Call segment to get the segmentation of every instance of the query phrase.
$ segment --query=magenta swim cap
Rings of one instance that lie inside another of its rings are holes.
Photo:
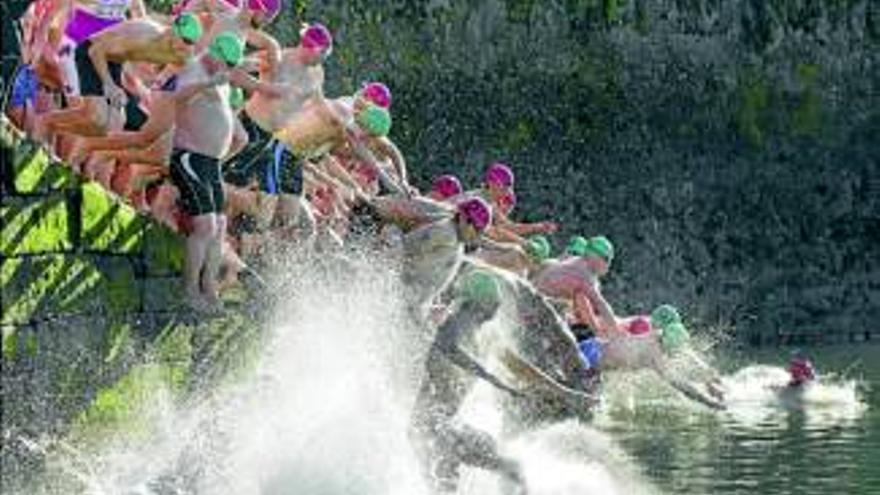
[[[390,90],[386,85],[380,82],[369,82],[361,90],[361,95],[367,100],[382,108],[389,108],[391,104],[392,98]]]
[[[484,176],[484,182],[488,185],[493,185],[503,187],[513,187],[514,183],[514,175],[509,166],[501,162],[495,162],[487,170]]]
[[[472,225],[479,231],[485,230],[492,223],[492,211],[490,206],[484,199],[477,197],[473,197],[459,202],[457,208],[458,212]]]
[[[627,328],[628,332],[633,335],[640,335],[645,334],[650,332],[652,328],[649,318],[644,316],[639,316],[631,320]]]
[[[249,10],[263,12],[271,19],[275,17],[281,11],[282,5],[282,0],[247,0],[247,6]]]
[[[459,195],[463,192],[463,188],[458,178],[452,175],[441,175],[434,180],[431,190],[437,194],[441,199],[445,199]]]
[[[319,49],[326,54],[329,54],[333,43],[332,35],[326,26],[320,23],[313,23],[306,26],[301,32],[301,45],[306,48],[315,49]]]

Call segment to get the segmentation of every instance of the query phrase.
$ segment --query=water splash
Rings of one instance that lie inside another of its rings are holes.
[[[395,266],[355,257],[326,264],[312,260],[292,266],[284,280],[285,300],[280,306],[256,371],[247,378],[217,389],[200,391],[183,404],[162,392],[150,402],[150,434],[145,438],[107,439],[93,449],[58,441],[46,446],[46,475],[27,494],[146,495],[283,495],[296,493],[323,494],[427,494],[407,436],[410,411],[430,335],[407,323]],[[502,448],[522,462],[532,494],[647,493],[646,483],[639,481],[632,463],[616,449],[608,436],[571,421],[502,441]],[[478,385],[467,399],[462,418],[500,436],[499,405],[492,390]],[[497,475],[468,469],[458,493],[481,494],[499,493]]]

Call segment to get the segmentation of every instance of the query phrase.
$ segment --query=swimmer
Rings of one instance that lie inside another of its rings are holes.
[[[171,156],[170,173],[173,182],[180,191],[180,201],[184,211],[192,217],[192,228],[186,240],[186,255],[184,275],[186,293],[189,304],[196,310],[214,311],[219,308],[217,278],[226,228],[226,218],[223,214],[225,199],[220,171],[220,160],[229,152],[235,131],[234,116],[229,97],[230,89],[228,83],[208,87],[178,107],[175,115],[174,148]],[[192,85],[203,83],[225,73],[239,64],[243,56],[244,42],[232,32],[219,34],[210,44],[207,52],[185,65],[177,77],[178,89],[182,90]]]
[[[524,488],[519,466],[516,462],[499,454],[495,441],[487,434],[463,423],[454,417],[478,377],[502,391],[517,407],[521,401],[544,404],[556,400],[576,410],[586,410],[595,404],[593,397],[563,384],[575,374],[586,371],[572,336],[559,326],[562,322],[525,280],[512,277],[490,267],[466,261],[451,290],[450,314],[438,328],[427,358],[423,380],[415,403],[410,432],[412,440],[433,489],[438,493],[452,493],[458,487],[460,465],[470,465],[499,472],[507,481]],[[520,381],[530,385],[522,390],[515,389],[490,372],[473,356],[461,348],[461,344],[500,311],[504,300],[512,301],[525,334],[532,335],[518,352],[506,352],[502,360],[509,365],[508,371]],[[541,371],[540,366],[518,356],[524,352],[543,354],[542,363],[553,362],[553,366]],[[555,379],[555,371],[567,357],[573,360],[573,369],[558,375],[567,378]]]
[[[580,255],[572,255],[559,260],[546,260],[531,274],[530,279],[542,293],[571,307],[577,324],[584,325],[600,336],[608,336],[618,331],[617,319],[612,308],[602,295],[599,281],[602,276],[606,275],[614,256],[614,246],[605,236],[598,236],[590,239]]]
[[[194,53],[194,46],[203,35],[203,28],[198,16],[191,13],[184,13],[173,19],[170,27],[148,18],[127,20],[105,30],[91,38],[91,45],[88,53],[95,71],[99,78],[103,88],[103,94],[113,106],[122,107],[127,104],[130,96],[121,86],[121,72],[119,68],[124,62],[146,62],[156,64],[183,65]],[[130,120],[132,116],[127,114],[126,119]]]
[[[370,138],[366,143],[376,160],[378,178],[380,186],[379,194],[384,195],[390,193],[402,193],[409,197],[417,195],[418,191],[409,184],[406,163],[401,151],[387,136]],[[390,90],[384,83],[374,81],[366,83],[351,96],[338,98],[333,102],[344,107],[351,113],[355,113],[365,106],[372,104],[389,111],[392,98]],[[348,168],[352,168],[360,164],[369,165],[360,160],[354,152],[344,147],[333,152],[337,158],[347,164]]]
[[[492,226],[501,231],[491,236],[500,241],[514,241],[518,240],[516,236],[524,236],[534,234],[550,234],[558,231],[558,225],[553,222],[522,223],[511,220],[509,216],[516,204],[516,199],[514,192],[515,177],[513,171],[507,164],[500,162],[495,162],[487,168],[484,175],[481,193],[492,204],[494,209],[499,212]]]
[[[631,370],[648,369],[653,371],[663,380],[690,399],[714,409],[725,409],[719,373],[697,356],[689,346],[689,334],[683,324],[677,310],[670,305],[662,305],[655,309],[650,317],[640,316],[621,319],[619,331],[598,338],[602,345],[602,356],[599,367],[602,371],[615,370]],[[703,377],[697,381],[682,376],[683,372],[697,373]],[[705,391],[698,386],[696,382],[702,382]],[[679,360],[675,365],[671,365],[671,359]]]
[[[299,223],[304,225],[309,237],[314,236],[315,218],[303,195],[305,161],[302,155],[276,138],[273,134],[284,129],[285,124],[301,111],[306,103],[313,98],[323,98],[324,71],[321,64],[332,52],[333,40],[329,30],[318,22],[304,27],[300,34],[300,43],[295,47],[282,50],[278,62],[262,66],[257,79],[240,72],[230,80],[251,93],[240,118],[249,136],[249,144],[230,166],[226,174],[227,180],[239,186],[244,186],[256,179],[260,191],[269,197],[263,203],[274,210],[267,218],[276,218],[280,227],[287,228]],[[270,225],[262,224],[261,230],[267,229]]]
[[[788,385],[789,388],[803,388],[813,383],[816,379],[815,369],[812,363],[803,353],[796,351],[789,362],[787,369],[790,379]]]
[[[143,0],[101,0],[93,1],[70,0],[62,2],[48,22],[52,23],[66,18],[64,38],[60,45],[58,61],[64,83],[64,91],[70,103],[70,108],[46,113],[35,120],[34,135],[37,139],[46,142],[54,152],[55,133],[69,133],[79,135],[102,135],[109,129],[121,127],[124,121],[123,110],[107,101],[102,83],[89,55],[93,37],[112,27],[124,22],[129,14],[134,18],[141,18],[147,15]],[[113,66],[116,73],[121,73],[121,66]]]

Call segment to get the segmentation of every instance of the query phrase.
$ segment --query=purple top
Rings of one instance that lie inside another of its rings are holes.
[[[125,17],[111,18],[101,17],[80,8],[76,8],[72,17],[68,22],[64,33],[77,44],[81,43],[98,33],[123,21]]]

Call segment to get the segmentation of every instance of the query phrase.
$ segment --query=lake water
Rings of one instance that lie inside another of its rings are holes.
[[[838,374],[816,400],[784,405],[759,390],[768,382],[784,379],[778,366],[787,361],[789,350],[783,349],[744,351],[751,357],[729,365],[729,369],[744,370],[729,377],[738,395],[729,411],[716,413],[670,405],[668,399],[653,401],[644,399],[645,378],[631,384],[617,384],[611,407],[596,422],[600,429],[610,434],[632,458],[649,480],[665,493],[684,494],[880,494],[880,392],[870,385],[880,383],[880,345],[821,347],[806,349],[821,374]]]

